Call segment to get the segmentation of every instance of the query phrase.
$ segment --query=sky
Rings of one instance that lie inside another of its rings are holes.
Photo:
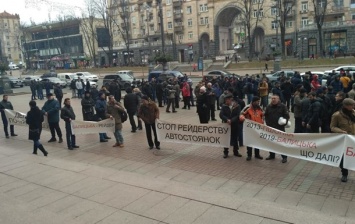
[[[12,14],[19,14],[21,23],[29,25],[31,24],[31,20],[37,24],[49,21],[49,14],[52,21],[59,17],[57,16],[74,15],[81,16],[80,8],[84,7],[85,0],[0,0],[0,12],[5,11]]]

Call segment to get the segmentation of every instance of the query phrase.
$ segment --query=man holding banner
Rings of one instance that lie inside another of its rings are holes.
[[[47,116],[51,134],[51,139],[47,142],[56,142],[55,133],[56,131],[59,138],[59,141],[57,142],[61,143],[63,142],[61,128],[60,130],[59,121],[59,114],[60,106],[58,101],[54,99],[54,97],[52,93],[50,93],[46,95],[48,100],[47,100],[42,108],[43,113]]]
[[[3,99],[0,103],[0,108],[2,120],[3,121],[4,131],[7,139],[8,137],[9,139],[8,126],[8,121],[4,110],[7,109],[13,110],[12,102],[8,101],[8,95],[4,94],[6,95],[3,95]],[[18,135],[14,133],[14,125],[10,125],[10,130],[11,136],[16,136]]]
[[[288,109],[282,102],[281,104],[280,97],[277,95],[273,95],[271,99],[271,103],[267,106],[265,113],[265,119],[266,125],[274,128],[283,132],[285,132],[285,126],[290,118],[289,114]],[[274,160],[275,158],[275,153],[271,152],[270,152],[268,158],[267,156],[266,160]],[[283,125],[279,124],[279,118],[282,117],[286,119],[286,123]],[[287,156],[281,154],[282,158],[282,163],[286,163],[287,161]]]
[[[78,148],[80,147],[76,145],[76,140],[75,136],[72,132],[71,121],[74,120],[75,120],[75,114],[73,108],[71,107],[71,103],[70,98],[66,98],[64,101],[64,106],[61,110],[61,112],[60,116],[65,122],[66,135],[67,141],[67,145],[69,150],[73,150],[74,148]]]
[[[331,122],[330,126],[333,133],[341,133],[346,134],[355,135],[355,110],[354,112],[355,101],[349,98],[344,98],[342,108],[337,112],[336,112],[332,115]],[[344,160],[344,156],[343,156],[340,163],[341,173],[342,171],[342,176],[341,181],[343,182],[347,182],[348,173],[348,169],[343,168]]]

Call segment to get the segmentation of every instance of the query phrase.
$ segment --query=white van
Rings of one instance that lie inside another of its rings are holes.
[[[10,70],[17,70],[20,68],[15,64],[9,64],[8,66]]]
[[[128,75],[133,78],[134,78],[134,76],[133,71],[129,70],[121,70],[116,73],[117,74],[124,74]]]
[[[75,73],[59,73],[57,74],[57,78],[58,78],[62,81],[66,82],[68,86],[69,84],[70,86],[70,84],[73,79],[77,79],[77,75],[76,77]]]

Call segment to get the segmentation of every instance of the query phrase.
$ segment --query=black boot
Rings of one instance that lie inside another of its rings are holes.
[[[33,153],[31,154],[36,154],[37,156],[37,151],[38,147],[34,145],[33,149]]]
[[[38,147],[42,152],[44,155],[45,156],[49,155],[48,154],[48,153],[44,148],[42,144],[39,146]]]
[[[234,148],[233,150],[234,156],[238,157],[242,157],[243,156],[239,153],[239,149],[238,148]]]
[[[228,156],[229,151],[228,148],[225,148],[223,152],[224,153],[223,158],[227,158]]]

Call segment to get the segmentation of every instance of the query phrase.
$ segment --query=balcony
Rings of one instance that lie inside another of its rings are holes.
[[[331,10],[328,10],[325,16],[343,15],[345,12],[345,8],[342,6],[334,6],[329,9]]]
[[[181,19],[182,17],[182,13],[174,13],[174,19]]]
[[[182,3],[182,1],[178,0],[173,0],[173,7],[181,7]]]
[[[174,31],[177,32],[183,32],[183,25],[180,25],[178,24],[174,26]]]
[[[292,17],[295,16],[295,10],[292,10],[288,12],[286,16],[288,17]]]
[[[326,22],[324,23],[322,28],[332,28],[343,27],[347,27],[354,26],[355,24],[355,20],[348,20],[346,21],[338,21]],[[311,24],[304,27],[300,28],[300,31],[314,30],[317,29],[317,28],[316,24]]]

